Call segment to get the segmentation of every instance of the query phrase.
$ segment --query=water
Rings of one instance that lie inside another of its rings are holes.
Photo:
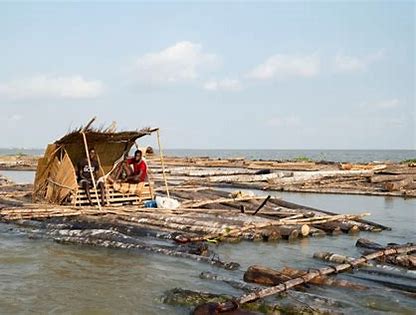
[[[325,160],[330,161],[341,162],[345,161],[354,162],[391,161],[400,161],[416,158],[416,150],[252,150],[232,150],[228,149],[220,150],[172,149],[164,150],[165,155],[173,156],[188,157],[207,156],[213,158],[220,158],[243,157],[250,159],[277,160],[286,160],[295,159],[301,157],[305,157],[317,161]],[[4,149],[0,148],[0,155],[26,154],[31,155],[43,155],[43,149]]]
[[[316,161],[327,161],[342,162],[346,161],[351,162],[393,161],[399,162],[404,160],[416,158],[416,150],[194,150],[184,149],[182,150],[165,150],[166,155],[186,157],[187,156],[207,156],[213,158],[222,158],[243,157],[247,159],[280,160],[290,160],[298,158],[307,158]]]
[[[238,295],[242,294],[225,284],[199,279],[199,274],[204,271],[209,271],[222,274],[228,277],[242,278],[242,271],[228,272],[200,263],[183,259],[139,252],[58,244],[45,240],[32,240],[9,225],[0,224],[0,313],[5,314],[17,313],[22,314],[34,313],[67,314],[184,314],[185,309],[161,304],[160,297],[164,291],[177,287],[187,289]],[[371,220],[391,226],[393,230],[380,233],[361,233],[358,237],[367,237],[379,243],[416,241],[415,224],[416,199],[410,199],[364,196],[287,193],[274,193],[286,200],[341,213],[359,213],[368,211],[372,213]],[[314,251],[331,251],[358,257],[360,254],[354,246],[358,236],[341,235],[336,237],[314,238],[306,239],[290,244],[284,241],[277,243],[257,243],[223,244],[215,248],[222,259],[236,261],[242,264],[242,270],[253,264],[260,264],[278,268],[288,265],[302,268],[317,267],[323,264],[311,258]],[[363,292],[349,291],[340,289],[311,287],[308,291],[346,301],[347,305],[344,311],[348,314],[364,313],[369,314],[392,313],[411,314],[416,307],[416,300],[403,294],[379,288]],[[348,278],[348,275],[339,275],[340,278]]]
[[[4,171],[0,171],[0,174],[10,179],[14,182],[18,184],[26,184],[33,183],[34,181],[35,175],[35,171],[17,171],[8,170]]]

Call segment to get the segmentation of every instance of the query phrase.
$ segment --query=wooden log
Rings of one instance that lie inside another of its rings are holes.
[[[282,237],[278,228],[276,227],[266,227],[268,228],[264,228],[260,233],[263,241],[276,241],[282,238]]]
[[[272,287],[246,294],[243,295],[236,299],[232,306],[226,303],[221,304],[220,306],[224,306],[224,311],[227,305],[230,310],[231,310],[238,306],[285,291],[293,287],[309,282],[318,276],[322,276],[340,272],[353,268],[369,260],[372,260],[384,256],[394,255],[407,253],[416,250],[416,246],[404,246],[402,247],[392,248],[372,253],[345,264],[335,265],[337,266],[326,267],[316,270],[312,270],[304,275],[287,281]]]
[[[310,182],[314,182],[325,179],[335,179],[361,176],[365,177],[372,176],[374,171],[368,170],[355,170],[353,171],[326,171],[304,172],[297,172],[293,174],[293,177],[286,178],[282,178],[276,177],[269,180],[269,184],[278,185],[295,185],[302,184]]]
[[[414,274],[402,269],[403,268],[389,267],[387,270],[385,265],[374,263],[366,262],[359,266],[362,267],[367,267],[364,269],[360,269],[360,271],[365,273],[372,274],[380,275],[386,277],[398,279],[402,279],[411,281],[415,281],[416,279]],[[354,258],[329,252],[318,252],[313,255],[314,259],[319,259],[324,261],[328,261],[334,263],[346,263],[354,260]],[[403,256],[405,260],[408,257],[413,257],[415,256],[408,255],[402,254],[404,255],[393,256],[389,256],[378,258],[375,261],[385,263],[391,259],[395,259]],[[408,265],[406,264],[402,266],[407,269],[413,269]],[[371,281],[371,279],[364,278],[367,279]]]
[[[261,284],[259,285],[273,286],[282,283],[291,279],[290,277],[283,274],[271,268],[266,267],[257,265],[253,265],[255,266],[250,266],[244,274],[243,279],[245,282],[252,283]]]
[[[283,173],[269,173],[271,174],[251,175],[236,175],[222,176],[218,176],[208,177],[207,180],[212,183],[216,183],[223,182],[221,183],[243,182],[245,183],[250,182],[260,182],[264,181],[266,182],[272,179],[281,178],[281,177],[287,175]]]
[[[407,185],[411,185],[413,183],[413,179],[411,177],[407,177],[402,180],[391,182],[387,182],[384,186],[385,189],[391,192],[392,191],[396,191],[401,189],[407,186]]]
[[[386,247],[382,245],[371,241],[367,239],[361,238],[359,239],[358,239],[356,243],[356,247],[359,247],[374,250],[382,250]]]
[[[370,178],[370,182],[373,183],[381,183],[393,181],[399,181],[404,179],[408,177],[408,175],[404,174],[400,174],[402,175],[375,175]]]
[[[292,279],[306,275],[308,273],[303,271],[287,267],[280,270],[276,270],[269,268],[261,266],[250,266],[244,275],[244,281],[258,284],[270,286],[274,286],[285,282]],[[324,276],[319,276],[312,279],[309,283],[316,285],[325,285],[345,288],[359,290],[364,290],[368,289],[368,287],[354,283],[344,280],[339,280],[331,278]]]
[[[222,198],[211,200],[204,200],[190,201],[192,200],[183,203],[182,205],[185,207],[194,208],[200,208],[210,204],[222,203],[235,202],[247,201],[254,200],[261,200],[265,198],[263,197],[255,196],[251,196],[251,197],[231,198]]]
[[[322,237],[326,236],[326,232],[324,231],[314,227],[310,227],[310,231],[309,236],[316,237]]]
[[[338,223],[341,230],[345,233],[352,234],[356,234],[360,232],[359,224],[357,222],[351,221],[343,221]]]
[[[224,237],[231,237],[238,236],[245,232],[249,230],[258,229],[262,229],[267,227],[274,226],[280,227],[290,225],[297,225],[301,226],[305,224],[311,224],[324,223],[339,220],[350,219],[360,217],[368,214],[366,213],[359,215],[345,215],[325,216],[309,218],[302,219],[288,220],[280,219],[282,220],[272,220],[264,222],[258,223],[252,223],[243,227],[229,230],[223,232],[218,234],[208,234],[204,236],[190,239],[187,241],[200,241],[208,239],[214,239]],[[285,231],[279,231],[283,238],[282,232],[286,233],[290,230],[293,239],[295,234],[299,235],[299,231],[293,232],[293,228],[289,229],[285,229]]]
[[[218,259],[213,259],[209,257],[197,255],[179,251],[174,248],[170,248],[154,245],[146,244],[135,239],[118,232],[109,230],[60,230],[49,234],[56,241],[62,243],[82,244],[114,248],[131,249],[137,249],[161,254],[176,257],[186,258],[207,263],[230,270],[234,270],[238,268],[239,264],[232,262],[224,262]]]
[[[382,257],[376,260],[381,263],[385,263],[405,268],[411,270],[416,270],[416,256],[412,255],[407,255],[403,254],[403,255],[394,256]]]
[[[342,280],[336,279],[332,277],[320,276],[313,279],[310,283],[318,285],[324,285],[344,288],[358,290],[365,290],[369,288],[363,285],[351,282],[346,280]],[[289,277],[293,279],[299,277],[306,275],[308,272],[288,267],[285,267],[279,271],[284,275]]]
[[[282,200],[283,199],[279,199],[271,198],[270,202],[283,207],[291,209],[300,209],[312,211],[325,214],[336,215],[336,213],[311,207],[305,206],[298,204]],[[355,221],[368,225],[376,227],[383,230],[391,230],[391,228],[371,221],[366,220],[361,218],[356,220]]]
[[[389,256],[383,257],[376,259],[376,261],[382,263],[386,263],[402,267],[412,270],[416,269],[416,256],[408,255],[402,254],[404,255],[393,256]],[[344,263],[349,262],[354,260],[354,258],[346,256],[336,254],[328,252],[318,252],[313,255],[313,257],[321,260],[328,261],[336,263]],[[372,264],[368,264],[362,264],[365,266],[375,266]]]
[[[198,177],[219,176],[242,175],[253,175],[257,173],[257,171],[255,170],[239,169],[204,169],[188,168],[184,167],[186,168],[172,168],[167,171],[169,171],[171,175],[183,175],[191,177]]]
[[[297,227],[291,226],[279,226],[278,229],[280,234],[282,238],[287,240],[292,241],[298,238],[299,234]]]
[[[334,263],[341,264],[347,263],[353,261],[355,258],[337,254],[336,253],[326,252],[316,252],[315,254],[314,252],[313,258]],[[362,264],[365,265],[366,263]]]
[[[342,231],[340,226],[338,222],[328,222],[326,223],[318,224],[314,224],[313,226],[319,229],[324,231],[329,235],[333,235],[333,236],[342,234]]]

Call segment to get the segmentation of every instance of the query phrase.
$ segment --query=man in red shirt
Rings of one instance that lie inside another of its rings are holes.
[[[147,180],[147,166],[146,162],[142,159],[142,153],[140,150],[136,150],[134,157],[126,160],[126,164],[127,166],[125,169],[127,175],[126,182],[132,183],[136,183],[143,182]]]

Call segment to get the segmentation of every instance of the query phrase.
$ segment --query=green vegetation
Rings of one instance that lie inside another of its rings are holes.
[[[11,153],[5,154],[5,156],[9,156],[14,157],[12,156],[20,157],[24,157],[29,155],[20,151],[19,151],[15,153]]]
[[[307,157],[303,156],[298,156],[300,157],[295,157],[293,160],[293,161],[298,162],[312,162],[313,160]]]
[[[192,310],[197,306],[206,303],[223,303],[232,300],[234,297],[227,295],[221,295],[209,293],[198,292],[176,288],[166,292],[161,298],[162,302],[169,305],[183,307]],[[261,300],[260,300],[242,305],[242,309],[258,313],[272,315],[313,314],[325,314],[318,310],[314,310],[307,306],[287,304],[288,305],[271,304]],[[206,314],[201,312],[200,314]]]
[[[22,152],[18,152],[17,151],[16,156],[21,157],[28,156],[28,155]]]
[[[414,159],[409,159],[401,161],[400,163],[403,164],[416,163],[416,158],[412,158]]]

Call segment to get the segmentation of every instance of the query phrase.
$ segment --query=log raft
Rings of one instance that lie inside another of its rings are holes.
[[[405,254],[416,250],[416,245],[407,245],[398,246],[393,248],[389,248],[371,253],[351,261],[333,266],[320,268],[321,269],[314,269],[293,278],[287,280],[274,286],[263,289],[259,291],[257,290],[243,295],[235,299],[216,305],[216,307],[211,307],[212,312],[203,314],[215,314],[234,311],[242,305],[265,298],[269,296],[284,292],[294,287],[311,282],[313,280],[319,277],[324,277],[331,274],[338,273],[349,270],[366,262],[380,257],[387,256]],[[204,309],[204,305],[200,305],[195,309],[194,314],[199,314],[197,313],[200,309]]]

